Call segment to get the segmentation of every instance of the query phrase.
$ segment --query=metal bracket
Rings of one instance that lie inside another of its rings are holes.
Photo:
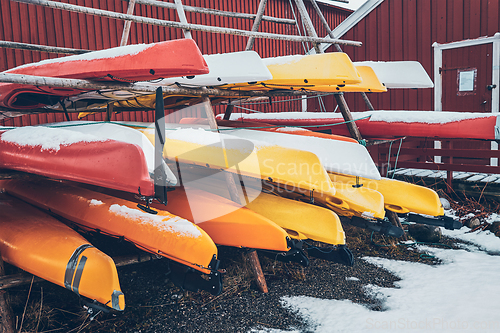
[[[354,257],[351,251],[344,245],[340,245],[336,247],[326,248],[321,248],[310,245],[307,249],[308,255],[321,259],[341,264],[348,266],[353,266],[354,262]]]
[[[206,279],[202,277],[202,273],[184,265],[174,262],[170,262],[170,268],[169,279],[178,287],[187,290],[195,292],[202,290],[206,291],[215,296],[219,295],[222,291],[222,274],[220,271],[214,270],[209,274]],[[212,260],[211,264],[217,267],[220,265]]]
[[[434,217],[428,217],[413,213],[408,213],[408,221],[417,223],[443,227],[446,229],[451,230],[459,229],[464,225],[459,221],[453,219],[453,218],[444,215],[433,218]]]
[[[352,217],[350,223],[355,226],[358,227],[376,232],[398,238],[404,234],[404,230],[398,227],[392,225],[390,221],[384,220],[380,220],[377,222],[372,222],[359,217]]]

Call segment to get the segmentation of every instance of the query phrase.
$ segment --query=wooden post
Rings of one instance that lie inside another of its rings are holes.
[[[267,286],[257,254],[255,250],[251,250],[247,255],[247,259],[249,262],[253,273],[256,279],[257,284],[261,292],[265,293],[269,292]],[[230,172],[226,171],[223,173],[225,174],[226,182],[229,192],[232,201],[236,203],[241,205],[242,201],[238,193],[234,179],[233,175]],[[215,129],[218,133],[219,132],[217,123],[211,105],[210,99],[207,97],[203,97],[203,101],[208,107],[205,108],[206,115],[211,129]],[[222,149],[225,150],[224,143],[221,139]],[[227,163],[225,167],[228,167]]]
[[[357,140],[362,140],[362,138],[358,128],[353,120],[353,118],[348,106],[343,95],[343,93],[335,93],[334,96],[344,119],[347,123],[347,126],[351,136],[352,137]]]
[[[174,0],[175,2],[176,9],[180,22],[183,23],[188,24],[188,22],[185,14],[183,5],[181,0]],[[192,35],[190,30],[184,29],[183,30],[183,31],[185,38],[190,39],[192,39]]]
[[[386,215],[390,222],[394,225],[404,230],[400,220],[397,214],[397,213],[394,212],[389,210],[386,210]],[[407,240],[406,233],[403,233],[402,239],[405,241]]]
[[[237,18],[244,19],[249,19],[256,20],[256,14],[234,12],[224,11],[208,8],[200,7],[196,7],[184,5],[184,11],[195,12],[200,14],[213,15],[225,17]],[[136,3],[160,7],[163,8],[176,9],[175,4],[163,1],[151,0],[136,0]],[[282,24],[296,25],[296,21],[292,19],[272,17],[264,15],[262,19],[266,21]]]
[[[130,29],[132,21],[128,20],[124,22],[124,28],[122,34],[121,43],[120,41],[120,46],[124,46],[127,45]],[[136,0],[129,0],[129,3],[127,11],[127,15],[131,15],[133,14]]]
[[[261,0],[259,4],[259,5],[255,20],[253,24],[252,29],[251,31],[256,32],[257,32],[261,23],[267,2],[267,0]],[[247,42],[247,44],[245,50],[247,51],[252,50],[254,44],[255,38],[256,37],[250,37]]]
[[[230,116],[234,109],[234,105],[230,103],[229,103],[226,108],[225,113],[223,119],[226,120],[230,120]]]
[[[109,103],[108,105],[107,103],[106,114],[106,121],[111,121],[111,117],[113,112],[114,107],[113,103]]]
[[[305,6],[302,0],[295,0],[295,2],[299,11],[302,21],[304,24],[309,36],[317,38],[318,36]],[[319,46],[319,43],[313,41],[313,45],[315,50],[317,54],[323,53]]]
[[[0,47],[7,48],[26,50],[46,52],[50,53],[63,54],[82,54],[87,53],[92,51],[87,50],[67,48],[49,46],[24,43],[5,41],[0,41]]]
[[[6,296],[6,291],[0,290],[0,333],[14,333],[14,325],[12,311],[10,306],[7,301]],[[0,253],[0,277],[4,276],[4,267],[3,260]]]
[[[344,121],[348,121],[352,120],[352,116],[349,109],[347,108],[347,104],[343,95],[343,94],[339,96],[335,95],[336,100],[343,115]],[[329,36],[334,39],[334,34],[316,2],[316,0],[309,0],[312,4]],[[347,126],[352,137],[358,140],[362,139],[356,124],[355,122],[348,122]],[[361,92],[361,95],[365,103],[371,112],[374,110],[373,106],[365,92]],[[343,52],[341,47],[337,44],[334,44],[337,52]],[[319,53],[323,53],[322,48]],[[344,106],[344,111],[342,111],[343,109]]]
[[[22,285],[31,283],[32,281],[37,282],[44,280],[25,272],[22,273],[20,273],[7,276],[0,276],[0,292],[4,292],[4,290],[9,288],[16,287]],[[129,265],[154,260],[157,256],[147,253],[142,253],[142,254],[126,256],[117,257],[113,258],[116,267],[126,266]],[[2,333],[1,329],[0,333]]]
[[[262,271],[260,262],[256,252],[256,250],[251,250],[251,251],[247,253],[246,258],[248,260],[253,273],[256,279],[256,281],[261,292],[266,293],[268,292],[268,289],[266,281]]]
[[[155,25],[174,28],[185,29],[193,31],[202,31],[212,33],[232,34],[232,35],[261,38],[277,40],[300,42],[335,43],[344,45],[361,46],[361,42],[327,38],[288,35],[260,32],[255,32],[238,29],[226,28],[196,24],[186,24],[178,22],[131,15],[93,8],[83,6],[79,6],[66,3],[47,0],[12,0],[17,2],[38,5],[50,8],[65,10],[115,19],[128,20],[138,23]]]

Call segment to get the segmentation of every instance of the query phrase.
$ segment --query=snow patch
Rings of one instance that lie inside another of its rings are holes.
[[[102,201],[94,199],[91,199],[89,203],[92,206],[99,206],[105,204]]]
[[[346,300],[329,300],[303,296],[282,298],[283,304],[295,311],[310,323],[312,332],[398,332],[402,331],[421,332],[500,332],[500,322],[498,318],[500,291],[496,284],[500,273],[500,256],[491,256],[479,250],[471,251],[432,248],[419,246],[419,250],[424,250],[441,260],[442,264],[433,266],[424,264],[379,258],[366,257],[362,259],[385,269],[402,278],[396,283],[396,288],[387,288],[375,286],[367,286],[365,291],[382,302],[382,311],[375,311],[366,306]],[[474,287],[474,282],[479,282],[482,287]]]
[[[19,145],[20,146],[30,146],[35,147],[40,146],[42,151],[45,150],[59,151],[62,146],[66,146],[80,142],[103,142],[108,140],[104,139],[88,134],[84,134],[68,130],[57,128],[52,128],[40,126],[27,126],[25,127],[21,127],[7,131],[1,135],[1,140]]]
[[[125,56],[135,55],[155,45],[155,42],[150,44],[139,44],[129,45],[107,49],[97,51],[89,52],[84,54],[68,56],[58,58],[43,60],[35,63],[31,63],[19,66],[12,69],[11,71],[25,68],[31,68],[49,64],[66,62],[75,61],[85,61],[107,59],[120,57]],[[7,73],[10,72],[11,70],[5,72]]]
[[[184,236],[197,238],[202,236],[201,232],[189,221],[177,216],[162,216],[149,214],[137,209],[133,209],[122,205],[114,204],[108,209],[114,214],[138,221],[143,224],[151,225],[161,232],[170,232],[177,233]]]
[[[351,113],[354,119],[359,119],[369,117],[369,121],[374,121],[391,123],[394,122],[413,123],[436,124],[441,124],[488,117],[496,117],[496,115],[485,113],[461,112],[446,112],[424,111],[404,111],[382,110],[380,111],[354,112]],[[240,113],[235,113],[231,114],[231,120],[246,119],[250,120],[254,119],[263,120],[301,120],[324,119],[326,124],[329,119],[335,120],[343,119],[341,113],[323,112],[280,112],[278,113],[256,113],[252,114]]]

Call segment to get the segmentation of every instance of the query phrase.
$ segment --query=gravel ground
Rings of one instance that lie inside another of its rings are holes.
[[[313,324],[282,306],[280,300],[282,296],[304,295],[328,299],[345,299],[365,304],[375,310],[380,310],[380,304],[365,295],[362,287],[369,284],[392,288],[397,277],[382,269],[366,262],[360,258],[367,255],[403,260],[418,261],[435,264],[431,259],[423,259],[414,251],[409,251],[406,246],[396,246],[396,240],[379,236],[373,236],[368,232],[347,226],[348,243],[356,258],[354,266],[350,267],[312,258],[309,266],[305,268],[293,263],[284,264],[259,255],[269,290],[266,294],[259,292],[244,258],[245,250],[232,248],[219,248],[221,264],[227,271],[224,280],[224,288],[221,295],[213,296],[205,292],[196,293],[181,290],[173,285],[168,278],[169,260],[163,259],[118,268],[122,290],[126,296],[127,307],[122,313],[101,313],[91,322],[77,296],[63,288],[46,282],[10,289],[9,293],[19,328],[22,320],[22,331],[38,332],[247,332],[253,328],[297,329],[305,333],[313,330]],[[93,238],[92,242],[106,252],[120,251],[129,253],[134,250],[113,240]],[[353,276],[360,280],[347,280]],[[6,265],[10,271],[15,269]]]

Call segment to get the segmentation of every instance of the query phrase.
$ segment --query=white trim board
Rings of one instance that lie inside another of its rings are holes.
[[[492,113],[500,113],[500,32],[496,32],[494,36],[490,37],[484,37],[442,44],[435,42],[431,45],[434,49],[434,111],[442,111],[442,97],[443,91],[442,76],[439,70],[443,65],[442,54],[443,50],[447,50],[460,48],[479,45],[492,43],[493,48],[492,63],[492,84],[497,86],[492,91]],[[490,158],[490,166],[498,166],[498,158]],[[498,143],[493,141],[491,143],[491,150],[498,150]],[[440,142],[435,140],[435,148],[440,148]],[[441,157],[436,156],[435,159],[440,161]]]

